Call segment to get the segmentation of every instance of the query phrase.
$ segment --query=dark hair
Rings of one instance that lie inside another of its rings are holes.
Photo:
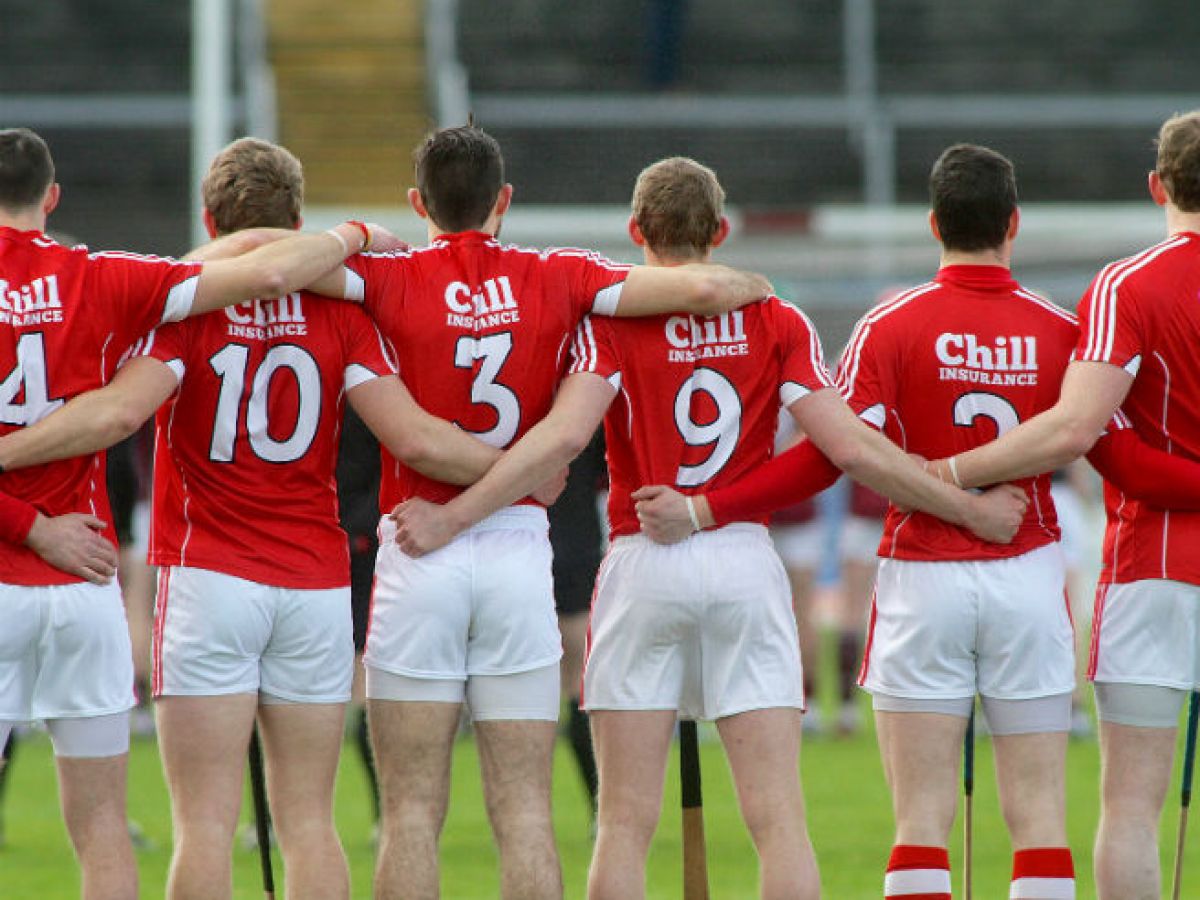
[[[967,144],[956,144],[946,149],[934,164],[929,179],[930,201],[944,247],[949,250],[976,251],[999,247],[1004,241],[1012,214],[1017,204],[1016,182],[1013,164],[1002,155],[985,147]]]
[[[427,136],[414,153],[416,185],[429,216],[443,231],[456,232],[480,228],[486,222],[504,182],[504,164],[499,145],[492,137],[472,124],[439,130]]]
[[[25,209],[38,203],[54,180],[54,166],[48,146],[39,135],[27,128],[0,129],[0,207],[13,211]]]
[[[254,138],[242,138],[228,145],[214,158],[202,183],[203,204],[211,213],[218,233],[225,234],[251,227],[272,227],[294,229],[298,225],[303,204],[304,184],[301,164],[294,155],[281,146]]]

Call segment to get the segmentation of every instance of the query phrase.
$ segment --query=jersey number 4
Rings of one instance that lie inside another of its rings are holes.
[[[251,448],[260,459],[272,463],[295,462],[307,453],[317,432],[321,410],[321,384],[318,364],[307,351],[295,345],[275,345],[267,352],[254,374],[246,406],[246,430]],[[209,359],[209,364],[221,381],[210,449],[210,459],[217,462],[232,462],[246,381],[249,348],[239,344],[229,344]],[[296,422],[289,437],[278,441],[270,435],[268,398],[272,379],[283,370],[290,372],[296,383],[298,400]]]
[[[17,343],[16,351],[17,359],[15,366],[0,384],[0,423],[18,426],[32,425],[64,404],[63,399],[49,399],[47,371],[43,333],[38,332],[22,334]]]

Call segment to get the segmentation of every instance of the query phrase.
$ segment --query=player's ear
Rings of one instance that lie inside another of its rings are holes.
[[[646,242],[645,238],[634,216],[630,216],[627,227],[630,238],[635,245],[641,247],[645,246]]]
[[[1020,217],[1019,208],[1015,207],[1011,214],[1006,235],[1006,239],[1011,242],[1015,239],[1019,231],[1020,221]]]
[[[423,219],[428,219],[429,215],[419,191],[417,188],[410,188],[407,193],[408,200],[411,207],[418,216]]]
[[[507,211],[511,204],[513,192],[513,187],[511,183],[505,183],[499,191],[493,210],[493,214],[498,217],[503,216]]]
[[[1156,205],[1165,206],[1170,202],[1170,197],[1160,175],[1157,170],[1153,170],[1148,173],[1148,184],[1149,192]]]
[[[928,214],[929,227],[934,238],[941,244],[942,239],[934,211],[930,210]]]
[[[714,248],[720,246],[726,240],[730,233],[731,227],[729,220],[726,216],[721,216],[718,227],[712,240],[710,246]]]
[[[57,206],[61,198],[61,187],[58,182],[53,182],[47,189],[42,202],[42,211],[44,216],[49,216]]]
[[[217,228],[213,214],[207,207],[202,212],[202,221],[209,238],[216,238],[218,234]]]

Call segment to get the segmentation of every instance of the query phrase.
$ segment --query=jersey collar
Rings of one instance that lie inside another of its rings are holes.
[[[1020,286],[1013,278],[1009,269],[1003,266],[958,264],[942,267],[934,278],[938,283],[967,289],[983,291],[1010,291]]]
[[[470,230],[456,233],[445,233],[438,236],[433,243],[434,245],[459,246],[470,244],[499,244],[495,236],[480,231]]]

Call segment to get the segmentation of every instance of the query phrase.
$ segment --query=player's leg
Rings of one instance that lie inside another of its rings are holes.
[[[289,900],[329,898],[333,900],[349,897],[349,871],[333,818],[333,796],[345,717],[345,704],[263,702],[258,711],[267,766],[269,798],[274,829],[284,861]]]
[[[1063,558],[1058,545],[1048,545],[1013,558],[976,563],[981,604],[977,657],[979,690],[983,698],[983,711],[992,733],[1001,806],[1014,846],[1011,897],[1074,896],[1074,867],[1066,836],[1065,766],[1067,737],[1071,718],[1071,698],[1075,685],[1074,638],[1065,587]]]
[[[806,826],[804,803],[798,768],[801,736],[800,713],[792,707],[749,711],[720,719],[717,723],[733,775],[740,808],[759,856],[761,896],[765,898],[816,898],[819,894],[819,874]]]
[[[270,588],[214,571],[181,567],[160,569],[156,606],[154,680],[159,747],[171,800],[174,844],[166,894],[173,900],[230,897],[232,889],[231,851],[243,793],[247,749],[258,703],[260,657],[270,638],[273,618]]]
[[[273,823],[283,858],[289,899],[337,900],[349,896],[349,868],[333,821],[333,796],[347,703],[350,699],[354,657],[349,588],[321,590],[270,589],[276,600],[273,631],[260,661],[261,679],[259,717],[267,766],[267,779]]]
[[[645,866],[649,847],[659,820],[667,759],[676,720],[675,710],[644,710],[630,711],[591,709],[591,716],[600,776],[597,835],[588,880],[588,897],[592,900],[631,900],[645,896]]]
[[[174,849],[166,894],[172,900],[231,897],[232,891],[232,845],[243,793],[246,752],[257,706],[257,693],[214,696],[161,696],[156,703],[156,719],[160,753],[171,799]]]
[[[1195,681],[1197,641],[1200,630],[1200,588],[1169,581],[1151,580],[1102,587],[1097,591],[1090,676],[1094,678],[1100,731],[1101,769],[1101,814],[1094,855],[1097,894],[1103,900],[1136,900],[1159,896],[1161,880],[1158,849],[1158,827],[1170,780],[1180,711]]]
[[[470,677],[467,687],[467,697],[475,728],[487,811],[500,854],[502,897],[515,899],[561,898],[563,887],[552,822],[551,805],[552,768],[559,704],[559,666],[553,664],[535,670],[509,675]]]
[[[430,696],[430,690],[443,690],[463,697],[462,682],[421,682],[367,668],[368,714],[380,786],[381,808],[380,831],[375,874],[375,897],[379,900],[398,898],[429,900],[439,896],[438,844],[448,805],[453,744],[461,709],[461,700],[414,700],[399,697]]]

